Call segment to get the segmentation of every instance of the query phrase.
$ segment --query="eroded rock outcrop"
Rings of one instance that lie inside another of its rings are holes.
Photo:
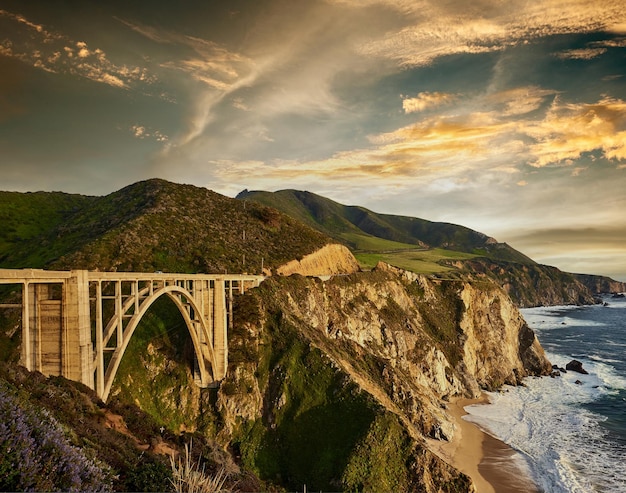
[[[277,268],[276,274],[286,276],[294,274],[299,274],[305,276],[321,276],[356,273],[360,270],[359,264],[348,248],[339,244],[329,244],[310,254],[305,256],[299,260],[293,260]]]
[[[466,484],[467,478],[455,471],[428,450],[425,437],[447,440],[457,432],[444,406],[447,400],[459,396],[475,397],[484,389],[495,389],[505,383],[516,384],[526,375],[550,374],[551,367],[534,335],[506,293],[492,282],[437,281],[382,264],[373,271],[335,277],[327,281],[297,276],[267,280],[258,290],[251,291],[241,302],[239,319],[242,323],[234,333],[231,347],[232,369],[219,392],[218,405],[226,424],[221,439],[226,442],[267,444],[264,453],[245,444],[242,453],[264,476],[262,459],[253,454],[269,454],[273,446],[284,451],[294,422],[304,416],[323,427],[329,435],[335,434],[333,414],[325,414],[330,407],[345,421],[356,419],[350,412],[360,409],[355,416],[369,416],[355,433],[344,439],[346,470],[330,474],[330,484],[339,489],[364,487],[349,481],[351,464],[368,464],[373,452],[363,440],[372,433],[389,433],[399,426],[394,443],[405,443],[422,465],[389,463],[384,469],[398,467],[405,482],[396,484],[401,489],[410,484],[424,491],[451,491],[442,486],[443,477],[450,484]],[[316,442],[319,438],[306,436],[307,421],[298,425],[299,440]],[[378,459],[395,456],[391,451],[379,451]],[[285,465],[283,470],[266,473],[283,475],[293,465]],[[321,444],[316,457],[329,452]],[[387,423],[385,430],[379,430],[382,422]]]

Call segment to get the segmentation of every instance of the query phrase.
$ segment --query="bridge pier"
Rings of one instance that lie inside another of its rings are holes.
[[[90,362],[93,352],[90,329],[88,284],[86,280],[87,271],[71,271],[68,276],[53,282],[23,282],[22,319],[22,362],[26,368],[32,371],[39,371],[47,375],[59,375],[85,384],[93,388],[94,380]]]
[[[214,296],[213,313],[213,318],[214,322],[213,329],[213,334],[214,340],[213,344],[215,359],[215,376],[216,380],[222,380],[226,374],[228,353],[227,352],[227,328],[225,283],[224,279],[216,279],[213,292]]]

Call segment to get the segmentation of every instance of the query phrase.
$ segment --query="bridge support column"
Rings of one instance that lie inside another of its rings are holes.
[[[224,279],[215,279],[213,294],[213,338],[214,336],[213,346],[215,354],[216,367],[214,370],[214,377],[216,381],[222,380],[225,376],[227,371],[228,351],[227,353],[227,332],[226,291]]]
[[[73,271],[71,275],[64,284],[63,302],[63,376],[82,383],[94,390],[93,351],[91,333],[89,287],[88,271],[84,270]]]
[[[48,376],[63,376],[69,379],[83,383],[93,389],[94,385],[93,370],[93,353],[89,307],[88,271],[72,271],[71,276],[58,282],[44,283],[24,283],[22,306],[23,320],[22,329],[23,333],[22,364],[31,371],[36,370]]]

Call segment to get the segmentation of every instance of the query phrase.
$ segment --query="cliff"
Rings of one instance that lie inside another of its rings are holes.
[[[446,265],[454,266],[464,275],[479,279],[491,279],[505,290],[518,306],[523,308],[538,306],[577,305],[594,304],[596,301],[591,290],[572,274],[561,271],[555,267],[538,264],[520,264],[484,258],[475,258],[470,260],[446,262]]]
[[[607,294],[622,293],[626,292],[626,283],[624,282],[616,281],[608,277],[604,276],[581,274],[574,274],[577,280],[587,287],[593,294]]]
[[[546,374],[552,369],[535,337],[506,293],[491,281],[435,280],[380,263],[374,271],[335,276],[325,281],[317,277],[273,276],[258,287],[236,298],[233,327],[229,331],[229,369],[219,389],[199,389],[193,384],[190,343],[184,324],[170,314],[166,300],[156,304],[129,346],[114,386],[112,404],[138,406],[150,415],[152,439],[147,434],[141,443],[160,443],[164,436],[158,429],[164,427],[171,448],[188,441],[188,434],[217,441],[223,450],[231,451],[236,464],[225,456],[216,462],[228,464],[234,478],[245,478],[255,488],[247,491],[281,489],[345,490],[451,492],[473,492],[471,480],[440,458],[431,444],[451,440],[457,432],[446,402],[458,396],[476,397],[482,389],[498,389],[503,383],[518,384],[525,375]],[[119,472],[131,466],[113,461],[116,445],[98,451],[96,455]],[[61,420],[69,429],[91,416],[75,415]],[[94,453],[87,438],[78,442],[88,453]]]
[[[304,482],[313,489],[348,489],[446,491],[469,491],[468,478],[452,469],[428,449],[426,437],[448,441],[456,431],[444,403],[455,396],[477,396],[481,389],[498,389],[503,383],[518,384],[523,376],[546,374],[552,369],[535,337],[508,296],[492,282],[436,281],[382,264],[373,271],[332,278],[326,281],[298,276],[270,279],[238,300],[234,328],[231,337],[229,372],[218,393],[217,410],[224,425],[219,440],[238,450],[244,464],[265,480],[293,488]],[[382,436],[395,445],[386,446]],[[389,483],[391,470],[395,483]]]

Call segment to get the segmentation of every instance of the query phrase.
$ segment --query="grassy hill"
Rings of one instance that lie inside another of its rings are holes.
[[[136,183],[103,197],[89,197],[39,192],[35,194],[3,193],[0,197],[3,206],[0,218],[0,266],[6,268],[21,268],[25,267],[65,269],[80,268],[127,271],[229,272],[261,272],[261,265],[271,268],[295,258],[299,258],[330,242],[330,238],[286,215],[257,203],[244,203],[202,188],[154,179]]]
[[[594,302],[592,292],[573,275],[548,266],[540,265],[519,251],[484,234],[459,225],[425,220],[417,218],[376,213],[362,207],[343,205],[310,192],[287,190],[275,192],[251,191],[245,190],[237,196],[240,200],[259,203],[276,208],[347,245],[365,269],[372,268],[379,260],[417,273],[455,279],[469,277],[489,278],[502,286],[520,306],[587,303]]]
[[[86,207],[97,198],[56,192],[17,193],[0,191],[0,265],[11,266],[11,257],[20,256],[26,245],[48,234],[78,211]]]
[[[446,272],[454,269],[443,265],[439,261],[453,259],[468,259],[478,257],[509,261],[527,265],[536,264],[533,260],[503,243],[499,243],[486,235],[463,226],[448,223],[434,222],[419,218],[375,213],[362,207],[343,205],[321,196],[309,192],[293,190],[284,190],[276,192],[250,191],[245,190],[236,197],[242,200],[258,202],[277,209],[346,244],[366,268],[380,260],[421,273]]]

